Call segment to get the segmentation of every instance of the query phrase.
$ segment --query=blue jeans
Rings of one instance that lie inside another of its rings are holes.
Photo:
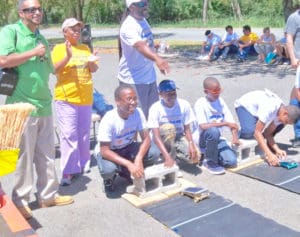
[[[219,129],[215,127],[213,127],[208,129],[201,132],[199,144],[201,150],[205,149],[205,156],[207,160],[211,160],[217,164],[219,164],[225,167],[233,167],[237,165],[237,159],[236,154],[227,143],[224,139],[220,139],[221,135]]]
[[[215,46],[214,51],[212,55],[212,58],[216,58],[219,57],[220,53],[220,50],[218,46]],[[210,52],[211,48],[211,47],[212,46],[209,45],[205,46],[205,51],[206,53]]]
[[[238,47],[235,45],[231,45],[224,47],[221,52],[222,52],[222,56],[224,59],[227,58],[228,54],[234,54],[238,52]]]
[[[103,158],[100,152],[99,151],[95,153],[97,161],[98,168],[101,175],[103,179],[109,179],[113,177],[116,173],[120,173],[120,172],[124,174],[131,175],[130,174],[127,168],[123,166],[121,166]],[[133,162],[139,150],[141,143],[137,142],[134,142],[129,145],[121,149],[112,150],[119,155]],[[156,146],[151,144],[151,146],[148,151],[144,157],[143,161],[144,167],[150,166],[154,164],[158,161],[160,155],[160,151],[159,150]]]
[[[240,136],[238,137],[245,139],[251,139],[254,137],[254,133],[257,121],[258,121],[258,118],[253,116],[253,115],[246,110],[243,106],[240,106],[236,108],[236,112],[239,120],[241,129],[240,132]]]
[[[254,54],[252,55],[257,55],[257,54],[253,45],[251,45],[247,47],[242,48],[244,49],[239,49],[238,53],[238,57],[242,59],[246,59],[248,56]]]
[[[242,106],[240,106],[235,109],[240,123],[240,126],[241,128],[239,137],[243,139],[253,139],[254,137],[254,133],[257,121],[258,121],[258,118],[254,116],[249,112]],[[272,135],[274,136],[281,131],[284,127],[284,126],[285,125],[282,124],[278,125]]]
[[[294,127],[294,132],[296,140],[297,138],[300,139],[300,119],[298,120],[297,120],[293,127]],[[296,107],[300,108],[300,102],[298,100],[294,98],[295,99],[291,99],[290,104],[291,105],[298,106]]]

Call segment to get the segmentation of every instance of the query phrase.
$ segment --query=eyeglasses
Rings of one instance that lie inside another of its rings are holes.
[[[37,11],[41,13],[43,13],[43,11],[41,7],[29,7],[31,8],[26,8],[22,10],[24,13],[28,13],[33,14],[37,12]]]
[[[144,2],[140,1],[142,2],[137,2],[132,4],[140,8],[143,8],[149,5],[148,4],[147,2]]]

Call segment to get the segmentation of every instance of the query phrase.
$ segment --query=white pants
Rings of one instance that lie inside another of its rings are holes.
[[[29,117],[21,141],[19,158],[15,174],[15,183],[12,195],[12,199],[16,206],[22,207],[28,205],[30,194],[34,184],[34,165],[37,175],[37,197],[41,200],[49,200],[53,199],[58,190],[58,182],[55,169],[55,153],[54,140],[53,119],[51,115],[46,117]]]

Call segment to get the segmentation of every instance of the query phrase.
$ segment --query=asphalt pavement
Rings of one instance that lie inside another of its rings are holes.
[[[125,191],[126,181],[119,179],[119,185],[117,195],[113,198],[107,198],[102,191],[102,183],[94,160],[93,159],[91,172],[78,178],[70,187],[60,187],[60,193],[73,195],[75,200],[74,204],[68,206],[39,209],[36,205],[34,193],[31,197],[34,218],[29,221],[32,227],[37,231],[38,235],[43,237],[88,236],[115,237],[119,236],[128,237],[142,236],[146,237],[161,236],[177,236],[177,234],[166,227],[141,210],[135,207],[119,196]],[[169,75],[165,76],[157,72],[158,82],[167,78],[175,80],[178,88],[178,97],[187,99],[193,106],[199,97],[203,96],[202,82],[205,77],[212,76],[218,78],[224,90],[222,96],[236,118],[233,107],[234,100],[250,90],[267,88],[278,94],[288,104],[290,91],[294,83],[295,71],[288,65],[268,66],[256,63],[255,60],[240,64],[233,59],[226,62],[213,62],[199,61],[194,59],[199,53],[195,51],[182,50],[166,57],[172,67]],[[183,177],[201,186],[207,188],[211,191],[226,198],[263,216],[299,232],[300,237],[300,195],[290,192],[268,184],[233,173],[228,172],[224,175],[216,176],[210,174],[202,168],[183,165]],[[116,73],[118,65],[118,56],[116,51],[108,53],[100,53],[100,69],[93,77],[95,87],[104,94],[107,100],[114,105],[113,96],[113,91],[118,84]],[[290,146],[290,139],[294,138],[292,126],[287,126],[276,138],[277,142],[286,146],[293,159],[299,160],[299,149],[295,149]],[[11,193],[13,175],[9,175],[1,179],[3,187],[7,194]],[[177,29],[161,30],[160,34],[168,34],[172,31],[176,35]],[[55,82],[55,77],[51,76],[50,85],[52,89]],[[59,158],[56,158],[58,175],[59,173]],[[0,102],[3,103],[4,97],[0,95]],[[186,33],[195,29],[185,29]],[[256,236],[260,236],[259,229]]]

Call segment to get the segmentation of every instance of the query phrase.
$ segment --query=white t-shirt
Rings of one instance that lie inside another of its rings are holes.
[[[225,121],[234,123],[235,122],[231,113],[229,109],[224,100],[220,97],[215,101],[214,102],[210,102],[206,97],[202,97],[197,100],[195,104],[194,109],[196,115],[197,121],[199,125],[207,123],[220,123]],[[222,133],[224,129],[228,129],[227,125],[226,127],[218,127],[221,133]]]
[[[110,149],[119,149],[125,147],[133,142],[136,134],[136,132],[146,129],[146,120],[142,111],[138,107],[134,112],[134,113],[129,116],[127,120],[122,119],[118,114],[117,108],[107,112],[102,119],[99,125],[98,134],[98,142],[111,142]]]
[[[279,109],[282,104],[283,106],[283,101],[274,93],[271,91],[267,89],[263,90],[258,90],[249,92],[244,95],[238,99],[236,100],[234,104],[235,108],[242,106],[250,113],[254,116],[258,118],[259,120],[265,124],[268,124],[273,121],[277,124],[279,123],[277,120],[277,114]]]
[[[222,40],[224,43],[228,43],[232,41],[235,41],[234,44],[235,45],[237,46],[238,45],[237,40],[238,42],[239,36],[238,37],[237,33],[233,32],[234,33],[230,34],[226,32],[223,37]]]
[[[191,107],[189,103],[185,100],[181,99],[177,99],[175,105],[171,108],[164,106],[162,100],[158,101],[151,106],[149,111],[148,126],[150,128],[159,128],[162,124],[169,123],[170,123],[175,125],[177,134],[183,134],[184,132],[184,125],[186,125],[191,124],[194,120],[195,122],[195,117]]]
[[[119,65],[118,79],[123,82],[129,84],[150,84],[156,81],[156,75],[154,66],[153,61],[147,58],[143,55],[136,49],[133,46],[136,42],[141,41],[147,42],[148,46],[154,50],[154,46],[153,35],[151,31],[150,27],[146,19],[139,21],[129,15],[125,20],[122,25],[120,29],[120,36],[122,51],[122,56],[120,60]]]

